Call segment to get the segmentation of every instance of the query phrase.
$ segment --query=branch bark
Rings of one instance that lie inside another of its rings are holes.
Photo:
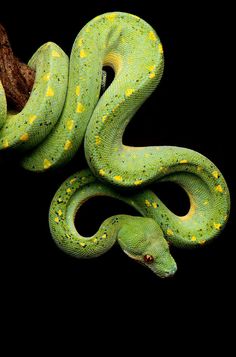
[[[11,47],[6,31],[0,23],[0,79],[4,88],[8,103],[13,106],[16,110],[21,111],[25,105],[28,99],[33,86],[34,81],[35,77],[35,71],[25,64],[20,61],[14,54]]]

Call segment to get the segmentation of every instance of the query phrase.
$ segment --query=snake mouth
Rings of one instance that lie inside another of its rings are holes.
[[[150,269],[159,277],[163,279],[166,278],[172,278],[175,274],[177,270],[177,266],[175,262],[172,265],[169,269],[165,269],[161,270],[157,265],[157,267],[154,265],[149,265],[145,264],[143,260],[139,256],[135,256],[124,250],[125,254],[133,260],[142,265]]]
[[[163,276],[159,276],[162,278],[173,278],[173,277],[175,274],[177,270],[177,266],[170,271],[164,273]]]
[[[162,270],[157,267],[153,266],[151,267],[150,265],[150,269],[159,277],[163,279],[166,278],[164,279],[168,278],[172,278],[175,274],[177,270],[177,266],[175,262],[169,269],[164,269]]]

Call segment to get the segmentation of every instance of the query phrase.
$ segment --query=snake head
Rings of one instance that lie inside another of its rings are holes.
[[[177,266],[173,258],[170,253],[168,244],[164,237],[161,229],[157,223],[153,219],[144,217],[136,217],[126,216],[125,222],[122,226],[118,234],[118,242],[125,253],[131,258],[152,270],[157,275],[162,278],[173,276],[177,269]]]

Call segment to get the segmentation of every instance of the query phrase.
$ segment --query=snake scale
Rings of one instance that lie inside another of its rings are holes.
[[[160,277],[172,276],[177,268],[168,248],[170,244],[179,247],[189,248],[204,245],[218,235],[225,225],[229,215],[230,201],[227,185],[219,169],[209,160],[199,153],[189,149],[171,146],[149,147],[133,147],[124,145],[122,141],[124,130],[137,110],[157,86],[162,76],[164,65],[163,48],[159,38],[154,29],[138,16],[120,12],[111,12],[96,17],[86,24],[76,37],[69,60],[61,48],[54,43],[49,42],[40,47],[29,61],[29,66],[36,70],[36,78],[29,100],[20,113],[7,112],[6,100],[3,88],[0,84],[0,149],[5,150],[20,150],[22,154],[22,165],[25,169],[37,172],[45,171],[67,163],[75,154],[84,140],[84,151],[89,168],[75,174],[66,180],[58,190],[52,201],[49,216],[50,230],[57,245],[64,251],[79,258],[89,258],[98,256],[109,250],[116,241],[128,256],[148,267]],[[125,202],[133,207],[139,212],[140,216],[117,215],[110,217],[103,222],[96,234],[90,237],[82,237],[75,228],[74,220],[76,213],[84,202],[94,196],[108,196]],[[178,216],[168,209],[155,194],[147,188],[148,184],[158,181],[171,181],[181,186],[186,192],[190,201],[190,210],[185,216]],[[103,66],[111,66],[115,74],[113,81],[100,97]]]

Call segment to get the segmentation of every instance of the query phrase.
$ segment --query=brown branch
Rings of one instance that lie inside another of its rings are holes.
[[[8,101],[14,108],[18,110],[22,110],[26,103],[29,97],[34,82],[35,76],[35,71],[25,64],[19,61],[14,55],[9,42],[7,34],[3,26],[0,23],[0,79],[4,88],[6,96]]]

